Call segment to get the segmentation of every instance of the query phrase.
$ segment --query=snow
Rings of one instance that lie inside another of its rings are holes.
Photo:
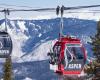
[[[34,80],[36,79],[32,79],[28,77],[27,77],[24,79],[22,80]]]
[[[28,62],[31,61],[38,61],[50,59],[49,58],[47,55],[47,54],[50,50],[50,47],[51,49],[54,44],[54,42],[52,41],[48,41],[41,44],[41,45],[28,55],[27,55],[23,57],[22,58],[23,62],[28,61]]]
[[[93,12],[91,10],[87,10],[81,9],[83,10],[77,10],[79,11],[76,10],[70,11],[66,11],[65,10],[64,17],[69,18],[75,18],[82,19],[93,20],[98,21],[99,19],[100,14],[98,13],[94,13],[94,12],[92,13],[85,13],[90,11],[91,12]],[[46,13],[42,15],[40,14],[35,15],[33,14],[34,15],[30,17],[29,15],[27,19],[26,16],[22,17],[14,17],[16,16],[12,17],[13,16],[9,17],[9,19],[14,20],[18,19],[16,20],[20,19],[18,20],[25,20],[23,19],[28,20],[36,20],[49,19],[53,19],[61,16],[59,15],[57,16],[55,12],[52,13],[53,12],[47,13]],[[69,12],[74,12],[74,11],[78,12],[82,12],[80,13],[71,13]]]
[[[10,22],[14,28],[15,26],[16,28],[14,21],[10,21]]]
[[[57,17],[55,14],[51,15],[50,14],[48,15],[44,15],[34,16],[28,19],[22,20],[23,19],[18,17],[18,21],[17,18],[13,17],[15,18],[9,19],[12,21],[8,22],[12,25],[10,26],[9,24],[7,25],[9,34],[10,34],[13,42],[13,48],[12,55],[11,55],[14,63],[15,62],[19,62],[32,61],[36,61],[47,60],[48,58],[47,53],[49,52],[51,44],[49,43],[52,42],[54,43],[55,40],[50,40],[48,39],[54,35],[50,36],[47,36],[49,34],[46,32],[54,31],[53,30],[55,27],[52,28],[52,26],[56,23],[49,23],[51,24],[45,23],[45,22],[51,19],[54,19],[54,21]],[[89,13],[78,13],[76,14],[72,13],[68,13],[63,15],[65,16],[63,17],[71,18],[84,19],[89,20],[93,20],[98,21],[99,17],[98,18],[99,14],[94,14],[96,15]],[[32,51],[27,53],[23,51],[22,52],[22,47],[29,45],[29,49],[31,44],[35,45],[31,47],[32,49]],[[81,36],[82,41],[85,45],[86,44],[91,41],[90,37],[87,36]],[[29,39],[33,39],[33,43],[27,44],[26,43]],[[37,40],[40,39],[39,42],[35,41],[34,43],[35,36]],[[1,26],[3,29],[5,25],[3,22]],[[41,38],[45,35],[43,34],[47,34],[44,36],[46,36],[48,37],[44,37],[46,38],[44,39]],[[78,26],[81,30],[81,26],[83,24],[79,24],[80,25]],[[28,35],[27,36],[24,32],[26,31]],[[49,29],[44,29],[44,27],[46,27]],[[82,27],[84,27],[87,25],[83,25]],[[37,23],[39,20],[40,24]],[[86,35],[89,33],[87,31]],[[77,23],[77,21],[74,22]],[[56,30],[58,30],[57,27]],[[52,32],[50,33],[54,34]],[[61,16],[58,16],[58,18],[59,17]],[[17,21],[13,21],[15,20],[16,20]],[[31,31],[28,30],[33,30]],[[83,12],[85,12],[84,10]],[[77,27],[76,25],[75,27]],[[83,32],[85,32],[84,30]],[[56,36],[55,38],[57,38]],[[45,19],[47,20],[44,20]],[[71,23],[72,25],[72,22]],[[27,26],[28,25],[30,26]],[[11,27],[13,28],[10,28]]]
[[[21,47],[23,44],[28,38],[23,32],[23,31],[25,28],[26,27],[24,27],[22,22],[18,25],[21,27],[22,27],[24,28],[20,28],[22,29],[22,32],[17,32],[16,34],[16,26],[15,28],[13,21],[12,23],[14,27],[14,29],[10,29],[8,25],[8,31],[11,37],[13,44],[13,46],[12,55],[11,55],[14,62],[18,59],[24,54],[21,49]]]
[[[1,26],[0,24],[0,30],[3,31],[5,30],[5,24],[4,22]]]
[[[36,20],[49,19],[53,19],[58,17],[54,14],[50,15],[52,14],[44,15],[39,15],[41,14],[34,16],[34,15],[30,17],[30,15],[28,18],[24,17],[9,17],[10,20],[20,20],[18,19],[23,20],[25,19],[26,20]]]
[[[85,13],[90,11],[88,10],[81,10],[77,11],[76,9],[76,12],[82,12],[80,13],[69,13],[65,12],[68,14],[64,14],[64,17],[71,18],[76,18],[80,19],[91,20],[98,21],[100,18],[99,19],[100,14],[98,13]],[[72,12],[74,12],[73,10]],[[92,12],[91,10],[90,12]]]
[[[20,26],[20,29],[23,33],[26,29],[27,31],[27,29],[24,24],[26,23],[23,21],[18,21],[18,25]]]
[[[41,32],[38,36],[39,37],[43,36],[42,35]]]

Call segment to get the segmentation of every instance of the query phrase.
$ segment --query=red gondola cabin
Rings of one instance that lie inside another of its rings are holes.
[[[86,62],[87,54],[80,40],[75,38],[67,37],[61,37],[54,45],[52,50],[53,51],[47,54],[49,55],[51,59],[50,60],[50,69],[55,71],[57,73],[64,75],[80,75],[83,70],[84,66]]]

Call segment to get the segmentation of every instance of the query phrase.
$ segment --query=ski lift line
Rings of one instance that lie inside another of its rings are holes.
[[[13,9],[11,10],[9,9],[10,12],[23,11],[39,11],[37,12],[42,11],[52,11],[57,9],[55,8],[42,8],[38,9]],[[4,12],[4,10],[0,10],[0,12]]]
[[[87,8],[100,7],[100,5],[91,5],[89,6],[82,6],[70,7],[66,7],[62,6],[62,7],[58,9],[63,10],[61,9],[65,10],[74,10],[78,9]],[[51,10],[49,11],[56,10],[56,8],[40,8],[38,9],[13,9],[9,10],[11,9],[8,10],[12,12],[13,11],[47,11]],[[3,12],[3,10],[0,10],[0,12]]]
[[[95,11],[93,12],[64,12],[67,13],[100,13],[99,11]]]
[[[69,11],[67,12],[72,12],[70,11],[75,12],[79,12],[77,11],[81,12],[81,11],[87,12],[94,11],[98,11],[96,12],[100,11],[100,9],[85,9],[88,11],[80,10],[82,11],[77,10],[68,10],[65,12]]]
[[[72,10],[85,8],[91,8],[96,7],[100,7],[100,5],[91,5],[89,6],[82,6],[70,7],[64,7],[64,10]]]
[[[86,8],[99,7],[100,7],[100,5],[92,5],[88,6],[82,6],[70,7],[64,7],[64,10],[75,9]],[[29,8],[33,8],[35,7],[25,6],[20,6],[14,5],[4,4],[0,4],[0,5],[5,6],[12,6],[19,7],[23,7],[26,8],[24,7]],[[39,8],[39,7],[38,6],[38,8]]]
[[[39,12],[44,11],[51,11],[56,9],[54,8],[45,8],[43,9],[28,9],[24,10],[26,9],[22,9],[16,10],[18,9],[14,10],[10,10],[11,12],[22,11],[35,11]]]

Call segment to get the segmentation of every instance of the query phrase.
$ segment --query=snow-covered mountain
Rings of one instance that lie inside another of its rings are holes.
[[[50,19],[41,19],[37,20],[19,19],[8,19],[7,24],[8,32],[10,35],[12,39],[13,43],[13,48],[12,57],[13,63],[14,61],[13,68],[14,78],[17,80],[28,80],[26,79],[33,80],[53,80],[58,79],[56,75],[57,74],[55,74],[49,70],[49,66],[47,53],[49,52],[50,48],[52,48],[53,44],[54,44],[58,37],[60,22],[60,18],[54,18]],[[92,55],[91,46],[86,42],[90,42],[91,41],[90,36],[93,36],[96,32],[96,27],[97,21],[88,19],[69,18],[68,18],[64,18],[64,29],[63,31],[65,35],[72,35],[77,37],[81,39],[86,49],[87,49],[88,55],[93,57]],[[4,29],[4,19],[1,19],[0,22],[0,29]],[[2,69],[2,65],[0,68],[1,69]],[[0,75],[2,72],[1,70]],[[48,77],[47,75],[48,73]],[[16,62],[18,63],[15,63]]]
[[[11,20],[9,19],[7,23],[8,25],[8,31],[11,36],[13,43],[13,48],[12,57],[13,61],[21,62],[30,61],[44,60],[48,59],[47,54],[50,49],[53,45],[53,44],[58,37],[60,22],[60,18],[56,18],[54,19],[50,19],[34,20]],[[91,41],[91,39],[89,37],[94,35],[96,31],[96,21],[90,20],[85,20],[73,18],[64,18],[64,29],[63,31],[65,35],[73,35],[81,39],[84,44],[87,44],[84,46],[88,46],[87,42]],[[4,27],[4,20],[0,20],[1,26],[1,28]],[[88,47],[86,47],[89,53],[90,53],[90,50],[88,50]],[[90,56],[92,55],[90,54],[89,54]]]

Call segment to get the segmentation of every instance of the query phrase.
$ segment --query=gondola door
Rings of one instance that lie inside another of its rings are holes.
[[[84,48],[83,50],[82,44],[70,44],[68,43],[65,45],[66,47],[64,54],[64,59],[65,59],[64,63],[65,61],[64,66],[64,70],[63,74],[73,74],[78,75],[76,74],[81,74],[82,69],[83,70],[86,58]]]

